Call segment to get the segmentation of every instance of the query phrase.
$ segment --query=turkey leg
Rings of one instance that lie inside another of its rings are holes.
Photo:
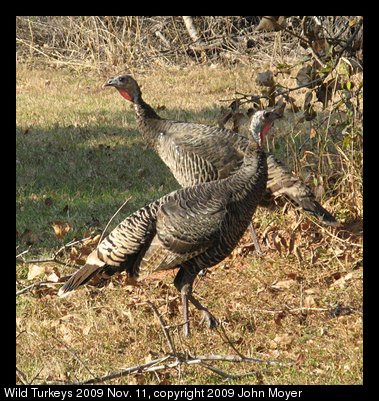
[[[190,335],[190,329],[188,307],[188,300],[199,310],[203,313],[203,319],[206,321],[209,328],[213,328],[217,326],[217,320],[206,307],[205,307],[193,296],[192,291],[192,285],[196,277],[197,273],[192,273],[188,271],[185,267],[181,267],[174,280],[174,284],[177,289],[181,294],[183,312],[184,324],[183,328],[184,336],[189,337]]]

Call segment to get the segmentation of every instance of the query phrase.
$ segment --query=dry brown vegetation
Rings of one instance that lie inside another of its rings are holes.
[[[314,95],[307,110],[303,108],[309,87],[293,91],[282,120],[277,123],[267,145],[278,157],[286,162],[314,190],[321,201],[344,224],[339,228],[322,227],[289,205],[281,205],[274,211],[260,209],[253,218],[266,255],[258,259],[247,245],[247,233],[230,257],[196,281],[194,292],[220,320],[220,328],[212,331],[201,325],[199,313],[191,309],[192,338],[182,337],[180,299],[173,285],[174,272],[156,273],[135,286],[122,275],[109,282],[85,286],[66,299],[58,299],[56,295],[60,280],[82,264],[115,210],[131,195],[130,200],[112,223],[112,227],[125,216],[155,198],[178,187],[168,170],[153,152],[146,148],[136,129],[132,108],[116,92],[100,89],[107,76],[43,67],[31,69],[20,62],[17,67],[17,204],[17,283],[16,352],[19,383],[60,383],[81,382],[154,360],[173,352],[157,315],[166,323],[179,360],[212,355],[244,356],[280,362],[275,364],[217,361],[189,364],[183,363],[151,372],[135,373],[106,381],[113,384],[220,384],[226,380],[215,368],[230,375],[242,375],[228,380],[233,384],[362,384],[362,216],[362,112],[361,73],[343,74],[345,66],[331,72],[329,79],[345,83],[355,94],[346,101],[346,93],[335,86],[330,100],[324,106]],[[276,83],[288,88],[295,87],[302,67],[291,54],[253,65],[224,66],[216,62],[201,66],[174,66],[136,71],[135,76],[141,84],[145,99],[166,118],[216,124],[229,108],[232,99],[240,99],[239,130],[244,131],[243,118],[251,104],[248,97],[235,93],[261,95],[263,89],[255,83],[258,72],[273,71]],[[296,66],[284,73],[283,64]],[[90,238],[64,247],[68,242],[86,238]],[[315,116],[310,120],[306,115],[314,110]],[[54,261],[40,262],[53,256]],[[157,314],[148,302],[155,304]]]

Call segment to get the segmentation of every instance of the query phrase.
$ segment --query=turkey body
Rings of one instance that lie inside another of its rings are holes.
[[[60,290],[58,295],[62,296],[74,290],[96,275],[110,276],[117,272],[127,271],[130,276],[135,278],[149,274],[155,271],[179,268],[174,283],[182,297],[184,318],[186,323],[184,327],[185,334],[189,336],[188,311],[188,300],[203,312],[211,328],[217,320],[192,294],[192,284],[200,270],[214,266],[231,253],[249,225],[267,183],[267,165],[265,152],[256,145],[251,144],[245,150],[245,156],[240,169],[235,174],[224,179],[203,183],[172,192],[140,209],[121,222],[98,246],[88,257],[86,264],[68,280]]]

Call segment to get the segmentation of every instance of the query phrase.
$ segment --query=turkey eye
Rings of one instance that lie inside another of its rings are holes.
[[[125,78],[124,77],[120,77],[119,80],[121,82],[125,81]]]

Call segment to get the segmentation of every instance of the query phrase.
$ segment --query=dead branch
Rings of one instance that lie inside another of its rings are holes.
[[[198,44],[204,44],[204,43],[201,39],[200,35],[199,35],[197,30],[194,24],[192,16],[182,16],[184,23],[186,27],[187,31],[193,42],[198,42]]]
[[[209,354],[211,355],[200,356],[196,356],[190,357],[202,361],[214,361],[237,362],[246,362],[263,364],[285,366],[289,366],[293,363],[288,363],[271,360],[267,360],[256,358],[249,357],[242,355],[227,355]]]
[[[34,381],[39,375],[43,369],[45,367],[41,367],[38,371],[33,377],[30,381],[29,384],[32,384]]]
[[[220,336],[222,340],[226,339],[226,341],[236,353],[240,358],[244,358],[244,354],[243,356],[235,347],[227,335],[223,326],[220,324],[217,328],[217,332]],[[223,336],[221,334],[220,329],[222,332]],[[224,338],[222,337],[224,336]]]
[[[330,308],[316,308],[304,307],[300,307],[298,308],[293,308],[273,309],[253,309],[254,312],[258,312],[274,314],[286,312],[290,313],[293,312],[306,312],[310,311],[327,312],[331,310]]]
[[[161,370],[178,367],[185,365],[192,365],[197,364],[213,371],[223,377],[228,379],[241,377],[245,375],[253,374],[255,372],[251,372],[244,374],[230,375],[214,367],[204,363],[204,361],[215,361],[238,362],[263,363],[266,364],[276,364],[280,366],[289,366],[293,363],[284,363],[277,361],[257,359],[258,358],[241,357],[237,355],[211,355],[191,357],[192,356],[185,357],[183,356],[179,359],[171,355],[166,355],[166,356],[156,359],[147,363],[128,368],[122,369],[121,371],[109,374],[108,375],[80,382],[72,383],[68,383],[74,385],[93,384],[107,381],[112,379],[126,376],[131,374],[155,372]],[[172,359],[172,362],[159,365],[156,364],[168,361]]]
[[[23,385],[28,385],[31,383],[28,383],[26,376],[16,365],[16,375],[20,381]]]
[[[63,252],[63,250],[69,247],[71,247],[79,243],[81,243],[89,239],[91,239],[91,237],[87,237],[79,240],[73,240],[69,242],[61,247],[55,252],[54,253],[52,257],[48,258],[25,260],[22,258],[23,259],[23,263],[28,264],[34,263],[55,262],[64,265],[79,268],[82,266],[71,265],[56,258]]]
[[[16,255],[16,259],[29,252],[30,248],[30,247],[26,250],[25,250],[22,252]]]
[[[76,353],[73,349],[72,349],[60,339],[53,335],[52,334],[52,338],[53,338],[63,346],[76,360],[80,362],[90,375],[95,379],[96,379],[96,377],[92,372]]]
[[[26,292],[30,291],[35,288],[43,287],[47,287],[53,285],[60,285],[61,283],[66,277],[62,277],[58,282],[48,281],[40,281],[32,284],[16,292],[16,297]]]
[[[201,366],[212,371],[222,377],[223,377],[228,380],[230,379],[234,379],[242,377],[251,375],[255,375],[257,373],[254,371],[245,373],[237,374],[232,374],[226,373],[223,371],[210,365],[203,362],[200,362],[200,366]]]
[[[112,373],[102,377],[99,377],[80,382],[70,383],[74,385],[93,384],[103,382],[116,378],[123,377],[135,373],[142,373],[145,369],[154,365],[165,361],[171,358],[171,356],[163,356],[165,357],[158,358],[147,363],[123,369],[120,372]]]
[[[165,336],[172,354],[177,358],[177,354],[174,342],[173,341],[167,328],[167,326],[163,320],[162,316],[160,315],[158,310],[154,304],[150,301],[148,300],[144,303],[149,305],[152,309],[154,313],[157,317],[161,326],[163,332]]]

